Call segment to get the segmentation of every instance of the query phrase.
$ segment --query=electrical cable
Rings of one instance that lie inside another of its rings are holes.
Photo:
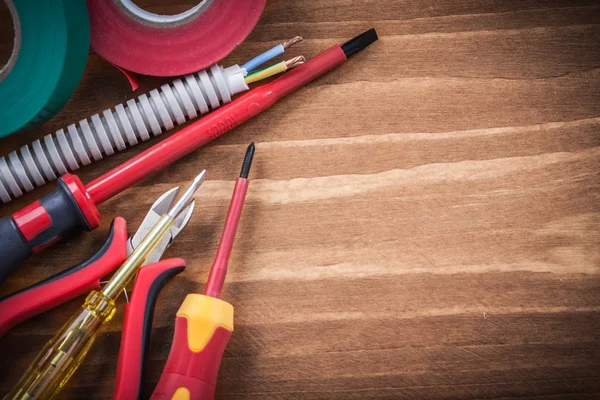
[[[339,44],[331,47],[305,63],[283,74],[273,81],[255,88],[221,108],[198,120],[92,181],[85,186],[90,200],[96,205],[100,204],[153,173],[194,150],[217,138],[239,125],[269,108],[282,98],[336,67],[347,61],[346,50]],[[377,36],[373,28],[368,35],[362,34],[348,41],[344,45],[352,54],[365,48],[376,40]]]
[[[296,67],[302,64],[306,61],[304,56],[298,56],[288,60],[277,63],[270,66],[254,72],[246,76],[245,80],[246,84],[248,84],[256,82],[286,71],[289,69]]]
[[[226,68],[215,64],[209,68],[174,81],[128,101],[79,121],[11,152],[6,157],[0,157],[0,201],[7,203],[38,187],[56,179],[69,171],[74,171],[84,166],[149,139],[197,117],[230,102],[234,95],[249,89],[244,78],[248,72],[237,65]],[[259,76],[252,78],[254,82],[279,73],[300,64],[305,59],[296,57],[288,61],[284,70],[282,65]],[[302,41],[301,36],[297,36],[275,47],[282,47],[282,51]]]
[[[303,38],[297,35],[296,37],[277,45],[253,58],[241,66],[247,73],[249,73],[261,65],[284,53],[286,49],[291,47],[303,40]]]

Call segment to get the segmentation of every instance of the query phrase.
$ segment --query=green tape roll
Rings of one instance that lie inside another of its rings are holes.
[[[81,79],[88,55],[90,39],[90,29],[86,2],[82,0],[6,0],[12,16],[15,29],[15,42],[10,60],[0,71],[0,137],[5,137],[27,126],[44,122],[60,110],[72,95]]]

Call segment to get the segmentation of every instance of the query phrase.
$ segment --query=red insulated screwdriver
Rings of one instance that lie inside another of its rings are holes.
[[[174,336],[169,356],[160,379],[155,389],[152,400],[167,399],[208,400],[214,395],[215,385],[222,355],[233,329],[233,308],[231,304],[219,299],[227,270],[228,263],[249,183],[248,176],[255,149],[253,143],[247,148],[240,176],[236,181],[220,242],[203,295],[197,294],[188,294],[177,313]],[[156,280],[151,278],[154,273],[142,268],[139,272],[131,298],[131,302],[126,305],[116,377],[112,399],[117,400],[141,399],[145,380],[144,367],[148,354],[147,345],[150,339],[155,302],[161,286],[150,290],[149,286],[156,286]]]
[[[258,87],[160,142],[84,186],[76,176],[67,173],[59,179],[57,188],[47,195],[0,221],[0,257],[3,261],[0,267],[0,284],[5,281],[18,265],[32,254],[36,253],[74,231],[95,229],[99,225],[100,215],[95,207],[153,173],[221,135],[270,107],[280,99],[341,64],[349,57],[377,40],[377,34],[373,28],[340,45],[335,45],[302,65],[284,74],[270,83]]]
[[[233,306],[220,298],[221,293],[227,271],[228,263],[249,184],[248,176],[255,148],[253,142],[247,149],[240,175],[236,181],[219,246],[203,294],[188,294],[177,312],[173,342],[162,374],[151,398],[153,400],[183,398],[191,400],[208,400],[214,398],[216,382],[222,356],[228,341],[233,331]]]

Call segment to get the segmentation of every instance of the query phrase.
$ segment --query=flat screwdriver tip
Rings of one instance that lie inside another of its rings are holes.
[[[378,40],[378,36],[375,29],[372,28],[358,35],[344,43],[341,47],[346,56],[349,57],[354,54],[364,49],[374,42]]]
[[[244,159],[240,175],[241,178],[247,179],[248,177],[254,154],[255,150],[255,146],[253,141],[247,148]]]

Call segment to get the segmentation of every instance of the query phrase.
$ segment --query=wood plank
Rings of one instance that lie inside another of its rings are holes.
[[[2,295],[28,285],[80,261],[99,247],[108,231],[108,222],[118,214],[126,218],[132,232],[156,197],[174,185],[186,185],[196,170],[209,168],[209,177],[198,195],[193,220],[166,255],[185,258],[189,267],[165,287],[157,305],[145,391],[148,398],[160,374],[170,347],[174,314],[187,293],[202,290],[219,238],[241,156],[250,140],[258,143],[251,185],[237,238],[223,297],[236,307],[235,331],[223,360],[217,388],[218,399],[594,399],[600,397],[600,130],[600,6],[597,1],[531,0],[512,2],[491,0],[393,1],[382,0],[293,2],[270,0],[259,24],[246,42],[222,63],[240,63],[268,46],[300,33],[306,40],[289,54],[311,56],[374,25],[382,39],[344,65],[279,102],[273,108],[100,206],[105,223],[96,231],[71,237],[26,262],[0,290]],[[133,97],[120,73],[96,55],[91,53],[83,80],[67,106],[46,124],[0,141],[2,154],[73,122]],[[6,392],[60,325],[81,306],[80,298],[21,324],[0,340],[0,392]],[[104,328],[84,364],[59,397],[72,399],[111,398],[123,315],[121,306],[112,322]],[[76,172],[85,183],[161,140],[155,138]],[[140,1],[153,12],[181,12],[194,1]],[[0,208],[0,216],[7,216],[51,188],[45,187]],[[142,93],[169,80],[162,78],[143,78]]]

